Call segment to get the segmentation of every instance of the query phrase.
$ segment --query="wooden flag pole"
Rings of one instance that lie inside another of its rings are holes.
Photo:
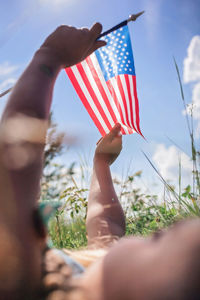
[[[136,21],[137,18],[145,12],[143,10],[142,12],[138,12],[140,13],[130,15],[130,16],[127,20],[123,21],[115,26],[99,35],[98,39],[99,39],[104,36],[114,31],[115,30],[116,30],[121,27],[126,26],[128,22],[132,21]]]

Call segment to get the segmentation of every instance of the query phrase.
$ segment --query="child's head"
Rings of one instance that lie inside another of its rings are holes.
[[[170,229],[146,238],[131,238],[122,240],[117,247],[113,248],[106,257],[103,266],[104,282],[106,282],[107,295],[106,300],[111,295],[115,297],[115,293],[119,294],[119,290],[115,287],[118,285],[124,287],[124,299],[127,292],[133,299],[140,300],[146,299],[151,300],[171,300],[200,299],[200,219],[194,219],[176,223]]]

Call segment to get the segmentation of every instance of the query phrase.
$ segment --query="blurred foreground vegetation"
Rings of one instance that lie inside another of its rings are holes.
[[[115,186],[126,216],[126,235],[141,235],[146,236],[157,230],[167,227],[177,221],[187,217],[200,217],[200,181],[199,177],[200,173],[200,154],[195,145],[193,129],[193,107],[187,107],[185,100],[179,72],[176,62],[175,63],[176,69],[180,86],[181,96],[184,108],[188,113],[186,119],[191,146],[191,160],[193,164],[193,168],[191,175],[193,182],[192,186],[188,185],[182,191],[181,186],[181,164],[179,164],[179,186],[175,188],[168,183],[162,176],[147,156],[144,154],[151,165],[162,181],[164,193],[162,199],[158,199],[158,196],[146,194],[137,188],[137,181],[143,175],[141,171],[134,174],[128,174],[126,180],[114,179]],[[83,247],[87,245],[87,241],[85,223],[87,208],[87,199],[89,184],[86,179],[87,165],[86,167],[82,161],[77,168],[74,162],[67,169],[65,166],[55,163],[55,158],[62,153],[64,134],[58,134],[56,126],[51,120],[47,140],[47,145],[45,151],[45,158],[42,182],[41,181],[42,189],[40,201],[46,201],[53,200],[60,201],[61,206],[49,223],[49,233],[54,247],[63,248],[75,249]]]
[[[49,221],[49,235],[54,247],[61,248],[75,249],[87,246],[87,241],[85,223],[87,208],[87,200],[89,184],[85,172],[88,172],[88,168],[82,163],[78,165],[73,163],[67,168],[63,165],[55,163],[55,158],[61,155],[64,148],[62,143],[64,136],[63,134],[57,134],[57,126],[51,120],[48,134],[47,145],[45,151],[45,159],[43,172],[41,197],[40,201],[60,201],[61,207],[56,211],[56,215]],[[119,198],[124,210],[126,218],[126,235],[140,235],[147,236],[155,231],[169,226],[177,221],[187,217],[200,216],[199,196],[197,187],[198,181],[194,179],[195,187],[195,194],[190,185],[185,188],[183,192],[180,191],[176,192],[174,187],[169,185],[162,177],[156,169],[155,170],[163,181],[164,194],[161,201],[157,195],[151,195],[144,193],[137,187],[137,182],[142,178],[142,172],[139,171],[131,175],[129,174],[124,181],[118,178],[113,179]],[[181,181],[181,173],[179,179]]]
[[[143,194],[140,194],[140,190],[130,189],[135,184],[132,176],[127,179],[126,184],[127,188],[125,192],[122,193],[121,198],[126,197],[127,202],[122,203],[126,216],[126,235],[141,235],[146,236],[157,230],[167,227],[177,221],[190,216],[199,216],[200,214],[199,208],[195,208],[196,204],[193,199],[190,199],[189,188],[185,191],[184,202],[178,204],[175,202],[158,204],[157,197]],[[67,201],[71,207],[71,213],[73,210],[73,214],[66,214],[65,210],[59,210],[54,218],[49,222],[49,233],[54,246],[60,248],[76,249],[78,248],[85,247],[87,243],[85,223],[85,216],[87,204],[86,197],[85,200],[85,208],[75,209],[71,202]]]

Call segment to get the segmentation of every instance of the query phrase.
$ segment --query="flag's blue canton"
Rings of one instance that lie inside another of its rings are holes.
[[[128,25],[120,28],[105,36],[104,40],[107,42],[107,45],[99,49],[95,52],[101,68],[105,79],[107,82],[111,78],[121,74],[126,74],[135,75],[135,70],[132,50],[130,38],[129,34]]]

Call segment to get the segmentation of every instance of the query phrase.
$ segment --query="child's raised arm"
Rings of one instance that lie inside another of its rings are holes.
[[[88,241],[90,246],[95,246],[102,247],[107,245],[114,240],[124,235],[125,231],[125,220],[123,211],[114,189],[113,183],[110,171],[110,165],[113,163],[120,153],[122,148],[122,137],[120,134],[121,124],[116,124],[110,132],[110,133],[100,140],[97,146],[94,157],[94,162],[92,178],[91,182],[88,203],[87,224]]]
[[[0,276],[0,291],[5,288],[6,290],[11,292],[21,282],[22,288],[28,288],[25,282],[36,284],[37,280],[35,279],[40,272],[40,261],[39,254],[40,250],[34,239],[32,213],[39,195],[39,187],[40,179],[43,163],[43,153],[47,126],[53,91],[55,81],[59,72],[62,68],[70,66],[79,62],[98,48],[106,44],[102,41],[97,41],[97,38],[101,32],[102,27],[98,22],[90,29],[78,29],[68,26],[61,26],[54,31],[45,41],[33,57],[29,65],[19,79],[15,86],[9,99],[0,124],[0,233],[2,237],[2,246],[0,250],[0,261],[1,265]],[[4,277],[10,278],[8,285],[1,286]],[[10,296],[5,299],[13,299]],[[28,279],[32,276],[32,280]]]

